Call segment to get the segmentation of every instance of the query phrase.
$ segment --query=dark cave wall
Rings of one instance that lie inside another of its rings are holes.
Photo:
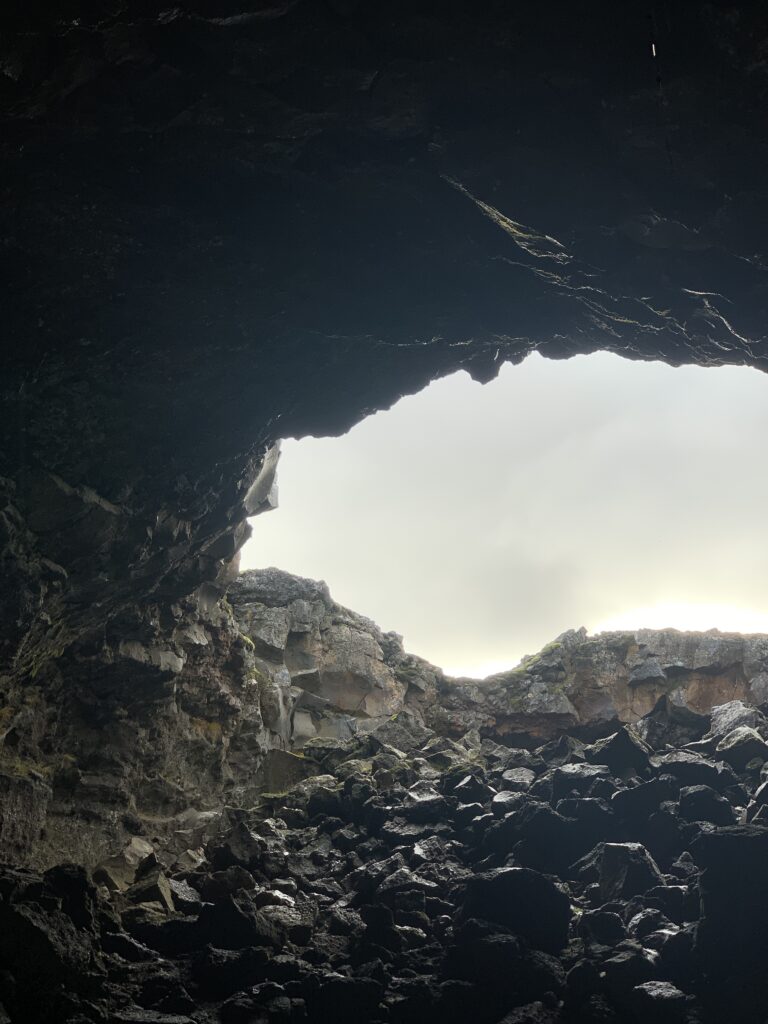
[[[153,602],[165,607],[217,579],[245,536],[245,496],[268,448],[278,436],[340,433],[367,413],[460,367],[483,381],[535,348],[554,358],[606,348],[630,357],[705,364],[766,362],[765,182],[766,14],[761,5],[668,4],[649,22],[647,5],[596,3],[583,10],[571,4],[314,2],[228,4],[192,2],[161,13],[153,4],[114,1],[107,6],[73,2],[50,13],[41,5],[13,4],[4,9],[0,44],[1,248],[5,298],[1,459],[3,573],[0,660],[5,671],[26,679],[50,659],[120,615],[142,619]]]

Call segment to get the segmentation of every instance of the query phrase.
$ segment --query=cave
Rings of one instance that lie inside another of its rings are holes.
[[[276,571],[236,572],[251,517],[272,507],[279,438],[340,435],[365,416],[459,369],[483,383],[534,351],[551,360],[603,350],[634,360],[765,369],[768,19],[761,3],[523,4],[461,0],[186,0],[171,9],[147,0],[9,1],[0,13],[0,79],[3,307],[0,550],[0,1019],[16,1024],[207,1024],[342,1021],[540,1024],[605,1021],[763,1024],[766,1006],[768,638],[625,631],[598,640],[574,631],[486,685],[451,679],[333,599],[325,584]]]

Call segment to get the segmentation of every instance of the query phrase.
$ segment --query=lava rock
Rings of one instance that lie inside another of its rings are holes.
[[[631,994],[631,1006],[640,1024],[677,1024],[684,1019],[686,1007],[686,995],[668,981],[648,981],[634,987]]]
[[[768,744],[755,728],[745,725],[739,725],[727,733],[718,743],[716,749],[716,755],[738,770],[743,770],[749,762],[755,759],[762,761],[768,760]]]
[[[690,822],[703,821],[722,826],[735,825],[735,818],[733,810],[727,800],[711,788],[705,785],[682,787],[679,798],[679,813],[681,818]]]
[[[584,756],[589,763],[595,765],[607,765],[615,776],[626,778],[645,771],[649,766],[649,760],[652,750],[632,728],[626,726],[612,735],[598,741],[584,749]]]
[[[710,727],[710,716],[697,713],[684,705],[673,703],[667,694],[662,694],[657,701],[652,710],[634,725],[635,732],[654,750],[660,751],[669,746],[680,747],[686,744],[696,742],[703,737]]]
[[[601,897],[605,903],[610,900],[627,899],[644,893],[654,886],[663,885],[664,880],[657,865],[644,846],[638,843],[606,843],[601,846],[599,857],[599,874],[598,881]]]
[[[272,922],[246,898],[241,896],[230,896],[213,904],[205,904],[199,918],[199,930],[206,941],[219,948],[235,950],[253,946],[264,946],[279,948],[283,945],[285,937],[284,930]]]
[[[568,895],[551,880],[533,869],[512,867],[499,869],[474,876],[469,880],[461,910],[462,919],[478,917],[504,925],[530,943],[533,947],[547,952],[556,953],[566,945],[572,912]]]

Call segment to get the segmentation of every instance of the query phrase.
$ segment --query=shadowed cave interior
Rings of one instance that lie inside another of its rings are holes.
[[[553,359],[602,350],[637,360],[765,368],[767,22],[762,4],[509,3],[195,0],[167,9],[146,0],[69,1],[59,6],[11,2],[0,12],[0,168],[4,320],[0,465],[0,1022],[151,1024],[313,1022],[540,1024],[611,1021],[762,1024],[766,1011],[768,637],[647,631],[563,635],[518,667],[481,683],[447,677],[362,616],[335,603],[325,585],[276,570],[236,571],[250,516],[271,507],[278,438],[340,435],[361,418],[461,368],[482,383],[534,351]]]

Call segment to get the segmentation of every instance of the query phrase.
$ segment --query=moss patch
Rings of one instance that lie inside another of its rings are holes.
[[[24,759],[14,756],[0,755],[0,771],[17,778],[32,779],[39,777],[46,779],[52,774],[52,766],[29,759]]]
[[[222,742],[223,730],[222,725],[216,721],[193,717],[190,720],[190,725],[193,731],[213,744],[218,744]]]

